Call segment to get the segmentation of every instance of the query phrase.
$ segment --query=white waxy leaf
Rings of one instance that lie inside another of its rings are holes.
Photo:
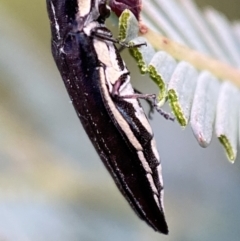
[[[174,71],[168,86],[168,91],[169,103],[180,125],[184,127],[187,125],[189,119],[192,103],[195,90],[198,73],[191,65],[183,61],[179,63]]]
[[[151,44],[148,42],[147,42],[145,38],[141,37],[138,37],[130,41],[130,44],[134,46],[135,45],[141,44],[145,43],[146,44],[139,47],[136,48],[136,47],[129,48],[130,52],[132,55],[137,61],[137,63],[142,73],[146,73],[148,70],[148,66],[155,53],[155,51]]]
[[[231,25],[225,16],[218,12],[212,8],[208,7],[205,11],[205,17],[212,29],[219,43],[226,52],[229,59],[230,63],[236,67],[240,67],[240,52],[239,54],[236,38],[235,40],[231,26]]]
[[[216,130],[216,134],[219,140],[224,147],[228,158],[232,163],[236,159],[237,153],[238,132],[238,128],[239,120],[238,121],[239,113],[239,107],[240,103],[239,98],[239,90],[233,85],[227,81],[222,84],[219,95],[217,107],[216,120],[215,128]]]
[[[192,0],[171,0],[167,1],[161,0],[153,0],[144,3],[143,14],[143,19],[151,23],[165,35],[173,40],[201,50],[206,51],[194,40],[197,35],[200,38],[203,46],[209,55],[229,64],[233,67],[240,67],[240,36],[239,32],[240,28],[240,21],[231,23],[221,14],[211,8],[207,8],[203,13],[199,10]],[[181,72],[178,65],[168,86],[164,76],[164,61],[156,72],[157,66],[152,67],[152,63],[157,55],[151,61],[148,68],[151,77],[158,86],[160,90],[158,98],[158,105],[163,105],[167,95],[170,104],[175,115],[181,126],[186,126],[191,115],[190,119],[193,132],[199,143],[203,147],[208,146],[211,141],[212,137],[214,121],[216,118],[217,103],[220,84],[214,74],[214,70],[212,74],[206,72],[201,73],[197,80],[194,78],[189,78],[186,74],[182,74],[182,80],[173,81],[172,79],[179,78],[180,74],[175,75],[177,71]],[[232,161],[236,158],[236,150],[237,142],[233,141],[233,133],[237,134],[236,140],[240,142],[240,115],[231,110],[229,113],[229,119],[239,119],[239,127],[235,127],[235,131],[228,130],[229,126],[234,127],[233,123],[223,128],[223,134],[217,136],[225,148],[227,153],[228,158]],[[183,87],[183,75],[187,79],[192,79],[193,85],[184,83],[188,88]],[[196,93],[194,91],[194,82],[197,82]],[[187,31],[194,26],[194,33]],[[165,88],[169,91],[166,96]],[[222,115],[218,111],[218,117]],[[181,61],[181,57],[176,59]],[[183,28],[189,25],[189,28]],[[193,103],[191,104],[191,95]],[[170,11],[174,10],[174,14]],[[220,78],[225,80],[225,77]]]
[[[227,62],[226,58],[227,58],[225,53],[223,49],[220,47],[218,41],[215,39],[213,34],[211,30],[208,26],[201,11],[200,10],[197,6],[195,2],[191,0],[179,0],[179,4],[180,3],[185,15],[188,16],[188,19],[194,27],[195,31],[197,31],[199,35],[202,42],[204,42],[207,48],[208,52],[208,54],[222,61]]]
[[[159,87],[160,91],[158,97],[158,101],[159,101],[158,105],[161,106],[165,103],[165,100],[167,96],[167,87],[173,72],[176,67],[177,64],[174,58],[172,57],[167,53],[163,51],[160,51],[155,54],[150,63],[148,67],[148,69],[150,76],[157,85]]]
[[[206,147],[210,144],[212,137],[216,112],[216,107],[218,95],[220,84],[219,82],[213,75],[206,71],[203,71],[198,77],[197,84],[194,96],[193,103],[191,111],[190,123],[194,134],[197,140],[202,147]]]
[[[205,46],[204,42],[203,42],[193,26],[191,21],[188,19],[186,14],[181,7],[179,3],[179,1],[169,0],[156,0],[154,1],[158,7],[162,9],[167,18],[171,21],[172,25],[177,29],[180,29],[185,31],[181,31],[181,36],[183,36],[185,43],[192,48],[193,48],[202,52],[207,52],[206,46]]]
[[[118,39],[122,42],[126,42],[126,43],[135,38],[138,36],[139,29],[139,25],[137,20],[133,13],[129,10],[127,9],[123,11],[119,19],[119,35]]]
[[[157,32],[162,35],[163,35],[162,32],[161,30],[160,32],[160,30],[153,22],[149,20],[149,17],[148,19],[144,13],[142,16],[142,20],[143,22],[147,27],[155,32]]]
[[[154,1],[143,1],[143,7],[144,15],[144,19],[146,19],[146,18],[153,23],[156,27],[157,28],[163,32],[164,34],[165,35],[179,43],[185,44],[185,42],[180,33],[174,28],[169,20],[165,15],[161,8],[157,8],[157,6],[152,2]]]

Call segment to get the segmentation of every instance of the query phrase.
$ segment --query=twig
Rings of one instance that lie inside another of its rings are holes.
[[[240,88],[240,71],[234,68],[227,64],[210,57],[199,52],[191,49],[183,45],[177,43],[165,37],[160,35],[149,29],[147,33],[141,36],[146,38],[152,45],[155,49],[160,50],[166,51],[168,53],[178,61],[185,61],[192,64],[196,68],[199,70],[207,70],[211,73],[218,78],[223,81],[227,80],[230,81],[238,87]]]

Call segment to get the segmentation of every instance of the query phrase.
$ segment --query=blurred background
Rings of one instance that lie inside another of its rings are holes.
[[[136,216],[119,192],[90,143],[75,113],[53,60],[50,49],[50,32],[45,1],[11,0],[0,0],[0,241],[61,241],[70,240],[93,241],[124,240],[153,241],[157,240],[198,241],[208,240],[215,241],[224,240],[239,241],[240,233],[240,157],[233,166],[227,160],[223,150],[215,137],[207,150],[199,147],[189,127],[184,132],[177,124],[166,120],[156,114],[151,122],[154,131],[162,161],[165,186],[165,203],[166,215],[170,230],[170,236],[164,236],[156,233]],[[232,19],[240,19],[240,0],[197,0],[200,7],[211,5]],[[132,74],[133,85],[146,93],[158,92],[156,86],[145,76],[140,75],[135,63],[126,51],[122,54]],[[109,24],[110,28],[117,28]]]

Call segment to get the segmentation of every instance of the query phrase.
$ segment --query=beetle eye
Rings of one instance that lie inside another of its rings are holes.
[[[104,3],[100,3],[99,6],[99,10],[100,16],[103,21],[105,21],[105,19],[109,17],[111,12],[109,7]]]

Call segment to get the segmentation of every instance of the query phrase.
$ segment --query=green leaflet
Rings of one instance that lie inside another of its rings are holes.
[[[151,44],[146,41],[147,40],[142,37],[138,37],[130,41],[130,44],[133,45],[137,45],[145,43],[146,45],[141,46],[139,47],[135,47],[129,48],[130,53],[135,59],[136,60],[142,74],[149,72],[148,71],[148,66],[155,53],[155,51],[151,45]]]
[[[119,30],[118,39],[122,42],[127,43],[138,36],[139,28],[138,21],[130,10],[126,9],[127,10],[124,10],[119,19]]]
[[[220,142],[223,146],[226,152],[228,158],[230,162],[234,163],[234,162],[236,158],[236,156],[232,146],[228,138],[226,138],[228,137],[224,135],[220,135],[218,138]]]
[[[148,68],[149,74],[152,80],[156,83],[160,90],[158,97],[158,101],[159,101],[158,105],[161,106],[166,102],[168,93],[167,92],[168,83],[169,83],[172,74],[177,65],[176,61],[168,54],[167,53],[163,51],[158,51],[160,52],[155,53],[149,64]]]
[[[228,158],[230,162],[234,162],[236,158],[237,154],[238,136],[238,128],[239,120],[238,122],[240,100],[239,99],[239,90],[235,86],[228,82],[224,82],[221,87],[218,99],[217,108],[217,112],[215,124],[216,134],[219,140],[225,149]]]
[[[152,65],[149,65],[148,69],[149,73],[149,74],[151,78],[157,85],[160,90],[158,96],[159,105],[162,106],[165,102],[166,97],[167,99],[167,93],[165,84],[162,78],[161,79],[161,75],[157,72],[156,68]]]
[[[187,123],[187,120],[184,115],[182,109],[178,100],[178,97],[176,92],[174,91],[176,90],[170,89],[168,92],[169,104],[171,107],[173,112],[176,117],[177,120],[182,127],[186,127]]]

